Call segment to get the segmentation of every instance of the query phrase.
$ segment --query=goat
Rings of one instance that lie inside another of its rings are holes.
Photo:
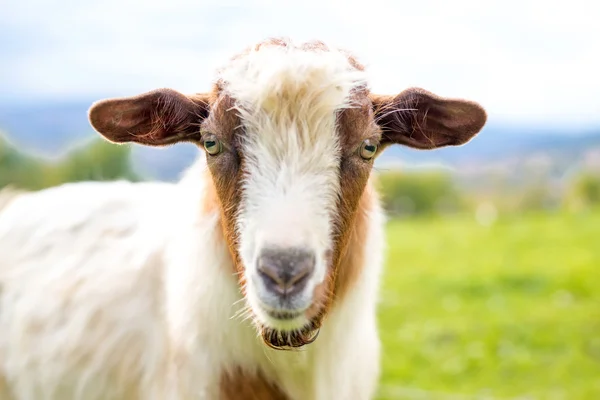
[[[69,184],[20,196],[0,213],[0,398],[13,400],[48,399],[269,399],[360,400],[374,397],[380,373],[380,347],[376,319],[376,303],[384,250],[384,217],[371,174],[375,158],[393,143],[426,150],[465,144],[483,128],[488,115],[479,104],[466,100],[443,98],[422,89],[410,88],[396,95],[376,95],[369,91],[364,67],[349,53],[319,42],[297,44],[285,39],[267,39],[232,58],[218,73],[211,92],[186,95],[171,89],[160,89],[135,96],[100,100],[91,106],[88,119],[96,131],[110,142],[162,146],[183,142],[195,142],[204,152],[177,183],[86,182]]]

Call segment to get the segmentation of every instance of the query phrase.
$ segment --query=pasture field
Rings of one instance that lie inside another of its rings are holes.
[[[462,399],[536,399],[600,400],[600,211],[575,214],[561,213],[536,213],[500,218],[490,226],[482,226],[471,216],[454,216],[439,218],[395,220],[389,222],[387,260],[379,309],[383,370],[378,399],[427,399],[431,400]]]

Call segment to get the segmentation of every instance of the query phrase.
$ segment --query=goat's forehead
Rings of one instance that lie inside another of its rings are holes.
[[[243,122],[251,128],[264,128],[264,124],[283,126],[288,125],[314,123],[333,117],[336,111],[350,106],[352,95],[356,88],[366,86],[366,79],[363,68],[349,55],[336,49],[330,50],[322,45],[308,44],[296,46],[287,43],[258,46],[236,57],[224,68],[219,73],[218,78],[222,92],[235,100],[236,108]]]

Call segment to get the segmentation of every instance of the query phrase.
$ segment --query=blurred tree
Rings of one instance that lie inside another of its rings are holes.
[[[450,175],[442,172],[419,172],[407,173],[399,171],[392,171],[379,174],[379,188],[385,209],[392,215],[401,215],[445,213],[459,210],[464,206],[461,197]]]
[[[30,156],[18,151],[0,136],[0,188],[10,185],[25,189],[36,190],[57,185],[68,182],[73,182],[89,180],[98,180],[103,181],[123,179],[134,181],[140,180],[130,164],[130,146],[118,146],[106,142],[101,139],[96,139],[89,143],[73,150],[62,158],[55,162],[44,160],[38,157]]]
[[[568,208],[577,209],[591,207],[600,205],[600,175],[589,172],[582,172],[574,177],[571,182],[565,201]]]
[[[74,151],[69,154],[55,166],[58,178],[62,181],[67,182],[86,181],[90,180],[101,181],[124,179],[135,181],[139,179],[133,170],[130,163],[130,150],[129,146],[112,144],[100,139],[96,139],[89,144]]]
[[[25,155],[14,148],[0,135],[0,188],[12,184],[29,189],[37,189],[43,187],[42,163],[36,159]]]

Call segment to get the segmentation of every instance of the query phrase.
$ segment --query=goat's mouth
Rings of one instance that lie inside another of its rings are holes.
[[[263,327],[262,326],[261,333],[263,340],[267,346],[277,350],[297,350],[306,345],[313,343],[317,338],[320,331],[320,327],[314,326],[311,324],[297,331],[292,331],[288,332],[276,330],[271,328]]]

